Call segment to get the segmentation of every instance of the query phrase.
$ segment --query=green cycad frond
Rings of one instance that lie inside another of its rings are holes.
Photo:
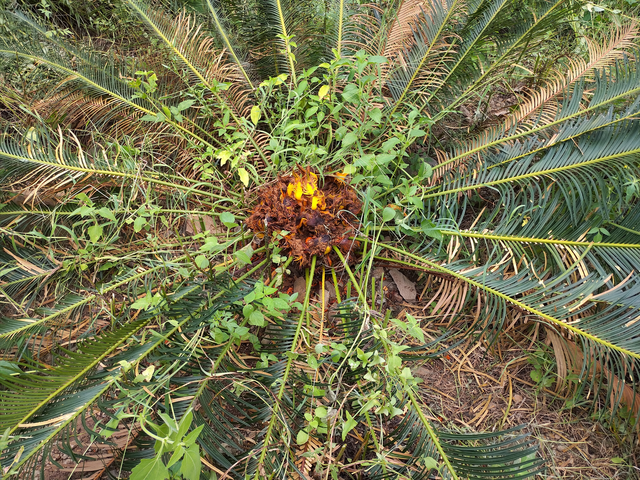
[[[251,67],[251,71],[246,75],[253,80],[254,71],[260,79],[285,73],[295,82],[296,76],[301,67],[307,68],[318,64],[327,53],[326,40],[321,34],[328,33],[333,27],[333,21],[329,21],[334,11],[333,0],[325,5],[327,7],[322,12],[318,5],[311,1],[267,0],[252,0],[247,2],[207,1],[208,12],[212,18],[220,43],[231,52],[234,63],[241,64],[246,61]]]
[[[416,2],[402,2],[396,21],[389,34],[385,48],[385,54],[397,59],[401,65],[412,65],[411,59],[419,45],[427,39],[431,50],[428,54],[433,57],[432,63],[418,63],[418,69],[413,74],[413,82],[405,80],[400,83],[406,86],[401,98],[407,95],[418,94],[416,98],[411,97],[411,101],[421,109],[427,107],[435,98],[439,107],[443,104],[446,95],[451,95],[462,79],[476,75],[475,65],[469,58],[481,52],[483,45],[490,39],[497,29],[503,26],[500,22],[493,21],[510,8],[509,2],[502,0],[487,2],[477,5],[480,9],[468,12],[467,5],[455,3],[445,6],[447,18],[439,19],[435,12],[431,14],[423,13],[424,17],[418,21],[422,6]],[[443,36],[443,42],[439,49],[434,47],[430,36],[439,35]],[[432,31],[442,19],[447,25],[447,29],[437,33]],[[434,9],[441,9],[439,2],[433,2]],[[397,79],[397,74],[390,78]],[[468,19],[460,20],[467,15]]]
[[[79,317],[78,313],[95,297],[91,296],[82,296],[75,294],[68,294],[58,300],[56,306],[43,311],[44,315],[40,318],[31,318],[27,317],[19,318],[2,318],[0,325],[0,339],[10,339],[38,333],[42,334],[46,331],[60,319],[66,324],[74,324],[68,319]]]
[[[329,8],[324,12],[325,18],[329,18],[324,22],[328,27],[321,33],[331,40],[325,45],[326,54],[320,59],[325,61],[330,60],[332,55],[331,51],[335,49],[339,55],[343,54],[345,44],[347,36],[347,24],[351,18],[350,14],[353,6],[348,0],[332,0],[329,4]]]
[[[346,41],[346,29],[350,19],[347,13],[354,7],[350,0],[329,0],[321,5],[307,1],[254,0],[247,2],[230,2],[223,0],[206,0],[206,8],[220,44],[229,54],[234,64],[238,66],[247,82],[255,88],[258,81],[269,76],[293,72],[293,78],[301,69],[315,66],[325,61],[331,61],[332,49],[342,50]],[[296,59],[290,58],[286,52],[293,53]],[[285,35],[294,37],[289,40],[280,37]],[[292,47],[291,40],[298,46]]]
[[[305,417],[315,402],[324,409],[348,408],[349,403],[355,404],[372,389],[363,384],[356,391],[351,387],[352,401],[337,406],[331,399],[327,404],[326,393],[333,383],[325,383],[327,375],[320,375],[303,362],[296,362],[295,371],[286,376],[289,352],[297,347],[293,343],[298,329],[296,323],[285,319],[281,324],[270,325],[263,341],[268,348],[264,350],[283,359],[263,368],[245,368],[240,357],[232,361],[219,357],[234,349],[217,349],[204,365],[193,366],[186,378],[173,378],[177,385],[173,393],[177,398],[174,409],[177,415],[190,410],[195,401],[200,405],[196,415],[197,423],[204,426],[200,440],[205,451],[227,475],[260,478],[268,471],[289,475],[308,475],[316,462],[330,452],[322,452],[322,439],[314,434],[306,441],[297,440],[307,421]],[[426,478],[433,466],[421,463],[429,457],[443,463],[451,478],[480,478],[488,473],[501,474],[508,478],[526,478],[534,474],[540,464],[530,441],[521,436],[479,447],[477,443],[464,446],[457,442],[486,441],[512,432],[480,436],[453,434],[442,434],[443,442],[420,411],[414,396],[406,406],[407,412],[385,440],[383,454],[389,460],[371,467],[368,472],[372,478],[387,478],[390,474],[409,475],[413,478]],[[337,334],[353,340],[353,345],[369,356],[382,347],[363,322],[365,317],[354,302],[346,302],[336,307],[340,324],[330,336],[335,340]],[[327,373],[340,377],[344,387],[360,380],[368,371],[363,368],[346,368],[345,362],[333,362],[327,359],[322,362]],[[163,346],[163,358],[170,358],[179,354],[184,345]],[[352,415],[366,427],[371,418],[366,414],[359,414],[355,409]],[[277,426],[265,444],[264,426],[275,422]],[[251,441],[239,442],[237,431],[260,432],[256,435],[247,433]],[[278,399],[279,382],[287,382],[285,395]],[[395,385],[400,399],[404,395],[402,385]],[[472,461],[473,456],[481,458],[482,467]],[[209,361],[213,361],[213,368],[209,371]],[[197,331],[187,329],[189,336]]]
[[[228,104],[238,116],[246,116],[248,98],[247,94],[252,88],[251,84],[239,66],[237,71],[233,65],[225,62],[225,53],[216,49],[212,38],[203,31],[196,18],[182,13],[175,18],[169,18],[163,11],[146,4],[140,1],[128,0],[128,3],[162,42],[172,55],[180,59],[188,71],[187,77],[190,85],[202,84],[212,91],[218,91],[216,87],[219,82],[228,82],[233,88],[228,93],[224,92],[215,95],[223,96]],[[242,84],[245,79],[249,83],[243,88]]]
[[[602,203],[601,189],[603,181],[618,176],[623,178],[636,174],[640,168],[638,157],[640,153],[639,127],[635,121],[613,127],[599,129],[588,135],[580,137],[576,142],[561,143],[548,149],[542,157],[536,161],[536,154],[529,154],[507,164],[498,160],[496,168],[487,168],[482,164],[478,166],[478,170],[471,168],[463,174],[452,175],[450,179],[446,177],[440,190],[424,194],[424,200],[434,201],[443,196],[449,197],[484,188],[496,189],[503,196],[505,209],[512,212],[521,197],[515,195],[516,190],[524,186],[536,190],[540,187],[529,183],[535,180],[554,189],[559,188],[568,204],[573,204],[579,199],[584,206]],[[551,184],[552,180],[561,178],[576,184],[577,193]],[[524,152],[531,143],[518,145]],[[597,181],[586,179],[586,174]],[[507,150],[507,156],[511,156],[511,151]]]
[[[219,278],[207,283],[194,285],[184,290],[177,290],[169,300],[166,311],[161,307],[143,313],[137,321],[127,323],[120,328],[79,344],[76,352],[65,351],[59,366],[53,369],[42,369],[41,376],[51,381],[46,383],[40,382],[35,377],[24,374],[14,378],[3,375],[1,381],[8,389],[0,394],[0,400],[14,415],[3,417],[18,433],[2,455],[3,468],[12,465],[12,469],[18,471],[43,448],[50,450],[55,438],[63,434],[73,420],[85,411],[118,381],[122,381],[128,370],[121,365],[123,360],[132,363],[138,362],[150,355],[191,323],[199,324],[226,306],[225,299],[211,305],[203,295],[203,289],[218,290],[227,283]],[[163,315],[175,322],[165,331],[143,344],[127,349],[110,358],[115,349],[159,315]],[[25,396],[34,400],[29,403],[12,401],[17,398],[25,399],[24,391],[31,388],[31,393]],[[106,369],[95,371],[98,363],[106,363]],[[23,453],[16,457],[16,453],[22,449]],[[33,369],[38,369],[36,365],[28,365]]]
[[[473,239],[472,251],[485,248],[491,251],[507,248],[516,263],[521,258],[526,258],[532,261],[542,254],[548,259],[546,267],[560,271],[570,266],[577,259],[584,256],[585,271],[594,268],[605,278],[611,275],[616,283],[621,281],[636,270],[640,260],[640,232],[635,232],[631,227],[637,225],[640,209],[637,205],[614,220],[606,219],[606,210],[603,216],[591,215],[589,206],[575,200],[571,209],[560,192],[553,196],[548,192],[539,198],[546,208],[521,209],[517,211],[503,212],[496,211],[489,214],[475,226],[466,230],[456,230],[444,225],[442,232],[447,236]],[[600,228],[606,228],[607,236],[596,241],[594,231]],[[607,203],[613,203],[614,199],[609,199]]]
[[[524,479],[540,473],[543,469],[540,459],[536,458],[537,448],[531,438],[518,432],[523,427],[517,427],[501,432],[489,434],[471,434],[460,432],[434,432],[416,406],[412,404],[408,413],[388,435],[387,442],[391,445],[388,458],[395,460],[388,463],[388,468],[398,475],[405,475],[415,479],[427,479],[434,471],[429,467],[424,465],[428,459],[446,460],[445,465],[439,472],[445,478],[475,479],[490,478]],[[371,478],[376,479],[389,478],[389,473],[377,468],[371,470]],[[404,464],[408,458],[420,459],[417,462],[398,468],[394,465]]]
[[[53,439],[67,430],[75,418],[85,412],[113,383],[117,376],[117,371],[106,381],[97,381],[88,376],[117,349],[142,327],[149,323],[154,316],[150,315],[97,338],[78,343],[76,351],[64,351],[64,355],[58,357],[58,366],[51,368],[45,368],[33,363],[23,365],[26,371],[13,375],[1,375],[0,382],[4,388],[0,395],[0,403],[3,407],[2,425],[11,434],[15,432],[13,440],[0,458],[1,465],[15,473],[44,448],[46,456],[53,446]]]
[[[49,113],[57,114],[64,118],[64,114],[70,112],[72,118],[78,114],[77,110],[88,104],[95,112],[105,114],[91,119],[88,126],[94,125],[100,134],[109,134],[109,128],[122,134],[116,127],[124,121],[126,133],[133,121],[139,122],[144,116],[155,118],[158,109],[157,100],[141,94],[130,84],[132,74],[127,81],[127,68],[116,58],[107,59],[103,56],[77,49],[72,45],[59,38],[49,36],[36,24],[25,17],[19,17],[22,21],[19,25],[27,31],[28,37],[15,41],[9,41],[5,38],[0,39],[0,55],[10,58],[18,58],[24,61],[36,62],[40,67],[46,67],[62,75],[61,81],[49,94],[62,91],[62,106],[55,105],[55,110]],[[212,148],[212,137],[204,139],[202,129],[193,128],[188,121],[186,126],[172,118],[165,118],[165,122],[155,124],[155,129],[160,131],[170,129]],[[167,94],[161,90],[167,86],[161,81],[159,94]],[[77,97],[77,90],[82,91],[85,97]],[[154,125],[144,122],[145,130]],[[119,120],[114,125],[114,117]],[[71,96],[67,96],[68,92],[72,92]],[[220,103],[224,103],[220,97]]]
[[[124,70],[94,54],[78,50],[68,43],[61,39],[49,36],[34,22],[23,16],[18,16],[22,21],[19,25],[27,30],[27,38],[14,39],[10,42],[4,37],[0,39],[0,55],[10,58],[18,58],[37,62],[66,76],[66,81],[62,83],[68,88],[75,84],[84,88],[89,94],[109,97],[115,100],[124,107],[130,107],[144,114],[152,114],[152,104],[139,98],[132,101],[135,91],[119,75]]]
[[[450,459],[459,477],[472,479],[479,478],[494,478],[525,479],[544,471],[540,460],[535,457],[537,448],[527,435],[513,435],[522,427],[517,427],[497,434],[478,434],[440,433],[439,436],[442,441],[442,448]]]
[[[474,4],[477,9],[471,10],[461,2],[431,2],[419,17],[412,16],[421,12],[411,7],[415,2],[402,2],[397,21],[390,31],[386,50],[395,58],[398,70],[393,72],[389,78],[389,86],[396,101],[393,111],[404,105],[404,101],[426,111],[438,121],[489,85],[496,82],[507,68],[511,69],[525,46],[530,47],[540,41],[543,33],[551,25],[557,24],[558,19],[566,16],[566,2],[555,2],[546,4],[533,16],[503,0]],[[493,58],[487,65],[478,66],[476,58]],[[499,42],[494,39],[498,30],[504,31]],[[408,37],[409,27],[413,24],[412,38]],[[509,17],[509,23],[503,23]]]
[[[434,117],[437,120],[444,118],[450,111],[458,108],[472,97],[483,91],[488,86],[500,81],[505,81],[504,76],[509,77],[513,74],[513,65],[523,56],[525,48],[534,48],[543,41],[545,31],[561,23],[577,5],[569,5],[561,1],[542,2],[533,14],[516,6],[512,14],[517,25],[510,24],[500,25],[503,20],[497,14],[499,9],[505,8],[500,2],[496,2],[487,7],[478,9],[478,14],[471,16],[470,30],[462,33],[473,39],[474,45],[470,51],[477,47],[477,53],[493,59],[485,65],[477,64],[472,61],[466,49],[462,50],[458,57],[448,66],[454,74],[443,85],[442,92],[437,91],[427,96],[423,103],[430,106],[432,111],[437,112]],[[501,26],[508,29],[508,33],[497,40],[491,39]],[[509,18],[506,14],[503,19]]]
[[[637,281],[623,281],[618,287],[606,288],[607,279],[593,273],[586,273],[580,262],[587,252],[574,261],[572,265],[555,275],[538,265],[528,265],[524,268],[512,267],[510,253],[493,250],[484,266],[479,267],[462,260],[448,264],[411,254],[406,255],[430,268],[466,283],[493,298],[496,307],[485,311],[486,318],[501,326],[506,314],[505,305],[509,303],[542,319],[560,328],[564,328],[583,338],[588,339],[630,358],[640,358],[640,341],[637,335],[640,326],[633,321],[637,318],[640,298]],[[386,246],[392,251],[403,253],[394,247]],[[627,340],[621,343],[621,334]],[[612,323],[615,319],[616,328]]]
[[[276,365],[254,372],[244,365],[244,360],[238,357],[233,337],[222,343],[209,348],[209,342],[204,343],[206,356],[193,355],[191,342],[201,336],[220,312],[231,313],[239,308],[235,303],[240,301],[252,290],[249,284],[227,285],[228,279],[222,278],[202,284],[190,286],[172,296],[175,312],[191,316],[187,322],[180,320],[179,335],[167,335],[167,341],[160,343],[154,353],[154,358],[165,361],[186,363],[180,374],[171,379],[172,385],[170,394],[176,398],[171,407],[177,419],[196,407],[195,422],[205,426],[199,441],[205,450],[220,467],[242,470],[243,455],[248,454],[237,434],[238,429],[254,429],[257,423],[268,420],[268,407],[256,392],[261,392],[269,398],[268,386],[283,372]],[[213,302],[202,302],[202,291],[213,293]],[[190,304],[198,308],[186,308]]]
[[[135,173],[127,172],[122,166],[118,168],[109,162],[97,157],[86,155],[84,151],[68,146],[63,136],[55,147],[46,137],[41,140],[27,142],[26,146],[21,142],[5,142],[0,147],[0,156],[4,162],[0,174],[4,183],[15,191],[21,191],[25,189],[32,189],[27,198],[35,197],[37,193],[46,195],[47,190],[62,191],[80,183],[86,182],[91,176],[102,177],[109,181],[108,177],[123,177],[136,178]]]
[[[502,24],[493,20],[500,18],[500,14],[508,10],[511,4],[506,0],[498,0],[492,3],[488,2],[481,4],[479,10],[470,13],[471,19],[458,34],[463,40],[453,56],[441,59],[444,69],[444,74],[433,88],[429,89],[425,99],[419,103],[426,106],[431,103],[432,99],[437,99],[439,105],[443,103],[440,95],[453,95],[457,84],[467,76],[472,76],[477,73],[475,65],[469,60],[473,55],[482,52],[484,43],[488,42]]]
[[[127,269],[107,284],[102,286],[99,291],[88,295],[80,295],[76,293],[71,293],[58,300],[55,306],[41,309],[41,316],[37,318],[24,317],[19,319],[11,318],[4,319],[0,325],[0,339],[9,338],[14,338],[20,335],[25,335],[35,332],[43,332],[60,320],[67,318],[94,302],[103,296],[126,286],[135,285],[136,282],[150,278],[154,275],[166,269],[168,262],[153,262],[156,264],[148,268],[136,269]],[[172,260],[178,262],[186,257],[182,257]],[[21,300],[18,296],[16,304]]]
[[[507,150],[516,140],[525,139],[524,143],[518,145],[527,146],[521,151],[495,163],[503,163],[531,154],[542,152],[560,142],[573,142],[582,135],[589,134],[600,129],[634,119],[640,105],[639,71],[627,56],[621,60],[617,60],[613,66],[594,72],[595,85],[590,93],[588,104],[583,104],[582,100],[586,87],[583,78],[571,85],[563,103],[554,113],[553,118],[548,118],[541,112],[521,125],[513,124],[508,128],[504,125],[496,129],[490,129],[482,135],[457,148],[435,168],[439,169],[452,168],[475,155],[502,145],[507,147],[502,150]],[[610,105],[620,101],[627,101],[627,107],[621,112],[612,110]]]
[[[212,52],[214,45],[213,39],[200,30],[195,19],[182,14],[176,19],[168,19],[164,13],[143,1],[135,0],[127,0],[128,5],[134,10],[176,60],[185,67],[193,85],[203,85],[218,104],[216,110],[209,108],[210,115],[217,111],[224,114],[229,113],[236,127],[244,133],[255,150],[256,157],[260,158],[264,166],[268,163],[263,144],[256,132],[248,130],[243,118],[248,115],[252,103],[250,97],[253,87],[242,67],[224,61],[227,56],[222,52],[218,53]],[[218,142],[207,135],[218,116],[214,114],[205,125],[197,125],[197,129],[188,125],[185,127],[178,125],[173,121],[168,121],[186,133],[186,137],[201,142],[208,147],[213,147],[212,142]]]
[[[42,452],[45,459],[55,447],[55,441],[60,436],[72,437],[75,433],[74,420],[88,410],[109,387],[110,383],[95,383],[75,388],[56,397],[56,401],[42,410],[33,424],[25,424],[14,439],[3,452],[0,462],[5,472],[11,475],[17,475],[21,478],[39,478],[38,473],[42,463],[38,457],[38,453]]]
[[[15,196],[10,203],[5,204],[0,207],[0,227],[11,227],[11,230],[19,232],[28,232],[32,230],[37,226],[43,234],[52,234],[51,227],[51,216],[64,217],[71,219],[80,218],[74,211],[81,205],[75,204],[66,204],[57,206],[51,202],[41,202],[36,206],[32,206],[26,201],[30,200],[25,196]]]
[[[295,82],[297,68],[304,67],[309,67],[316,64],[317,58],[313,58],[313,41],[320,32],[316,30],[315,22],[317,7],[314,2],[306,0],[302,1],[288,0],[261,0],[257,3],[262,4],[262,10],[266,15],[266,25],[274,42],[273,46],[280,51],[274,52],[279,73],[288,72]],[[294,63],[298,61],[299,67]],[[287,37],[293,36],[292,40]],[[292,41],[296,46],[291,45]]]
[[[443,75],[443,67],[455,53],[454,41],[449,28],[456,16],[462,13],[462,2],[458,0],[449,0],[445,2],[433,1],[422,11],[422,15],[414,21],[413,26],[416,30],[412,43],[402,52],[398,52],[396,61],[399,68],[392,72],[389,82],[389,87],[392,93],[394,101],[393,112],[405,104],[405,99],[415,91],[423,90],[430,91],[441,85],[440,80]]]
[[[591,353],[574,359],[572,370],[585,384],[594,384],[597,391],[603,391],[613,404],[618,404],[624,396],[627,406],[632,406],[634,397],[627,392],[636,388],[636,380],[628,378],[628,373],[637,370],[640,355],[640,284],[634,276],[640,256],[640,240],[633,244],[601,244],[590,242],[567,242],[551,240],[545,245],[548,255],[540,254],[544,239],[527,239],[502,235],[493,235],[485,230],[481,233],[459,232],[462,236],[473,239],[471,258],[478,254],[489,255],[481,268],[462,260],[449,264],[410,254],[405,254],[416,261],[420,261],[429,268],[466,283],[485,297],[482,307],[474,305],[478,310],[485,331],[497,334],[506,320],[509,304],[524,313],[532,314],[555,329],[566,332],[579,339]],[[606,370],[608,376],[622,383],[603,384],[602,374]],[[538,263],[540,257],[549,259],[545,268]],[[398,249],[387,246],[390,250],[401,253]],[[459,308],[463,308],[468,299]]]
[[[12,376],[2,375],[0,381],[5,389],[0,394],[0,403],[3,407],[3,414],[0,420],[0,426],[4,430],[9,427],[11,434],[19,428],[27,428],[32,427],[31,423],[40,423],[31,421],[40,409],[53,402],[55,397],[82,380],[102,361],[132,335],[145,326],[151,319],[146,319],[132,322],[118,330],[103,335],[97,340],[89,340],[79,343],[75,351],[66,351],[64,356],[59,356],[56,367],[52,368],[28,364],[23,366],[29,373]]]

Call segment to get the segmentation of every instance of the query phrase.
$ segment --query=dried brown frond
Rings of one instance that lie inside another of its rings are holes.
[[[221,82],[229,83],[231,87],[218,93],[227,101],[228,106],[234,110],[237,115],[246,116],[250,107],[250,98],[253,87],[243,75],[237,65],[228,58],[227,52],[216,47],[213,38],[207,33],[202,31],[202,24],[193,16],[183,12],[175,19],[168,16],[160,10],[146,12],[152,21],[162,29],[165,35],[170,41],[175,54],[182,58],[196,70],[189,70],[187,81],[191,86],[202,83],[212,91],[215,87],[214,83]]]
[[[423,311],[428,309],[431,313],[430,317],[444,321],[453,319],[464,310],[469,289],[467,284],[454,279],[439,279],[435,277],[429,277],[424,291],[428,289],[434,293],[425,296],[425,304]],[[479,296],[476,311],[478,316],[481,309],[480,295]]]
[[[592,78],[595,69],[601,69],[612,65],[630,51],[635,45],[635,41],[638,37],[638,24],[633,23],[613,31],[608,42],[603,45],[592,39],[585,38],[588,46],[589,56],[588,60],[578,58],[570,60],[566,73],[556,71],[552,78],[547,81],[545,86],[528,93],[517,111],[505,119],[504,128],[507,129],[536,114],[536,119],[540,122],[547,123],[553,120],[558,107],[554,100],[564,93],[569,85],[582,78]],[[542,114],[539,120],[537,115],[541,110]],[[526,129],[526,125],[519,128]]]
[[[429,115],[426,109],[434,93],[444,86],[451,73],[450,69],[462,39],[450,32],[448,26],[456,22],[457,16],[464,13],[465,7],[463,3],[457,4],[450,9],[446,1],[434,0],[419,1],[411,0],[401,3],[395,19],[384,40],[383,54],[392,61],[383,66],[385,76],[394,84],[403,89],[402,97]],[[432,40],[425,29],[427,25],[442,27]],[[440,17],[437,13],[440,8],[447,12],[446,16]]]
[[[584,353],[574,341],[562,337],[548,327],[546,331],[548,342],[552,345],[557,365],[558,382],[556,387],[559,392],[566,388],[565,383],[569,374],[578,375],[583,373]],[[610,407],[613,411],[618,402],[628,408],[633,416],[637,416],[640,410],[640,392],[636,392],[625,380],[612,373],[602,361],[596,360],[595,352],[590,352],[588,361],[589,365],[585,376],[602,375],[607,379],[608,386],[611,390],[610,399]],[[629,371],[628,375],[637,375],[639,372]]]
[[[296,466],[303,475],[295,474],[294,473],[293,478],[304,480],[312,478],[311,469],[322,460],[322,450],[323,444],[314,438],[310,437],[303,445],[298,446],[295,454],[296,460]]]
[[[425,8],[425,3],[431,3],[426,0],[403,0],[399,8],[389,30],[385,44],[384,51],[384,55],[390,58],[398,55],[406,46],[410,45],[413,40],[413,35],[414,29],[412,28],[417,18]]]
[[[380,22],[373,14],[368,12],[367,9],[375,13],[380,17],[384,15],[384,10],[374,4],[365,4],[360,6],[360,11],[352,16],[348,26],[345,31],[345,39],[343,43],[346,48],[354,53],[362,49],[370,55],[382,55],[384,51],[384,42],[381,36],[384,33],[381,27]]]

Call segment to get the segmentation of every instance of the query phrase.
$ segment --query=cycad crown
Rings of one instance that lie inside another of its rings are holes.
[[[562,1],[473,0],[394,1],[362,6],[349,0],[295,0],[201,1],[197,13],[173,12],[167,5],[125,0],[145,30],[146,45],[129,51],[99,51],[19,12],[9,12],[0,45],[6,83],[0,86],[0,116],[4,129],[0,145],[0,295],[3,315],[0,330],[5,360],[0,373],[2,464],[8,474],[37,475],[39,461],[57,448],[87,460],[72,442],[79,424],[104,443],[113,431],[133,431],[101,461],[134,471],[132,478],[198,475],[203,465],[236,478],[307,478],[314,470],[325,476],[348,462],[341,447],[355,439],[376,457],[366,458],[367,478],[427,478],[436,467],[445,478],[528,478],[541,469],[530,438],[510,430],[496,434],[450,433],[432,426],[407,363],[432,355],[469,334],[494,341],[508,323],[541,321],[557,358],[559,385],[573,377],[573,394],[594,403],[602,393],[614,409],[626,407],[637,420],[640,404],[636,391],[640,353],[640,183],[640,90],[635,23],[619,27],[601,44],[586,39],[587,51],[542,72],[532,70],[531,52],[545,52],[576,7]],[[360,195],[363,211],[331,213],[353,232],[350,239],[328,233],[323,248],[312,252],[305,295],[296,299],[280,287],[291,263],[282,250],[289,232],[269,231],[259,240],[242,223],[256,205],[255,192],[300,167],[352,183]],[[424,305],[444,305],[432,317],[451,322],[447,332],[429,342],[418,324],[385,317],[369,273],[377,261],[413,266],[431,278]],[[329,311],[313,299],[316,273],[323,293],[329,273],[341,303]],[[509,113],[485,119],[490,96],[508,92],[513,100]],[[38,87],[33,89],[7,75],[27,69]],[[339,285],[349,281],[353,299],[340,298]]]

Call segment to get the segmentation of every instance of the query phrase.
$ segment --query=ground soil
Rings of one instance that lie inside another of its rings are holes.
[[[532,368],[523,357],[524,349],[520,346],[515,345],[509,350],[503,353],[502,362],[495,353],[490,353],[481,345],[470,354],[462,349],[453,350],[447,359],[431,361],[414,369],[414,375],[423,379],[422,388],[422,398],[431,409],[432,413],[443,426],[454,429],[467,429],[479,432],[510,428],[519,425],[527,425],[526,430],[536,438],[540,445],[540,454],[546,460],[547,471],[538,478],[555,479],[640,479],[640,469],[636,468],[639,450],[635,450],[630,440],[625,441],[603,426],[589,419],[589,412],[583,409],[561,410],[563,402],[548,392],[541,391],[535,387],[529,375]],[[622,458],[625,464],[614,464],[611,459]],[[509,361],[514,362],[505,367]]]

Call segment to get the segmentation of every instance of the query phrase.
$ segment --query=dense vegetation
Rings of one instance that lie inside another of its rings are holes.
[[[541,330],[553,348],[560,382],[579,406],[608,404],[598,415],[624,413],[631,426],[639,424],[640,310],[640,73],[637,62],[637,28],[628,15],[613,8],[594,20],[594,5],[559,0],[395,1],[363,5],[350,0],[205,0],[171,4],[139,0],[87,3],[68,1],[7,4],[0,26],[0,234],[0,413],[0,460],[6,476],[37,477],[56,450],[87,463],[72,445],[87,440],[114,449],[103,473],[136,479],[187,478],[530,478],[543,469],[533,441],[519,429],[481,433],[448,429],[432,421],[411,368],[417,361],[446,355],[449,348],[468,339],[493,342],[508,324],[519,322]],[[425,318],[398,314],[372,270],[379,265],[419,272]],[[448,320],[448,328],[429,328],[433,319]]]

